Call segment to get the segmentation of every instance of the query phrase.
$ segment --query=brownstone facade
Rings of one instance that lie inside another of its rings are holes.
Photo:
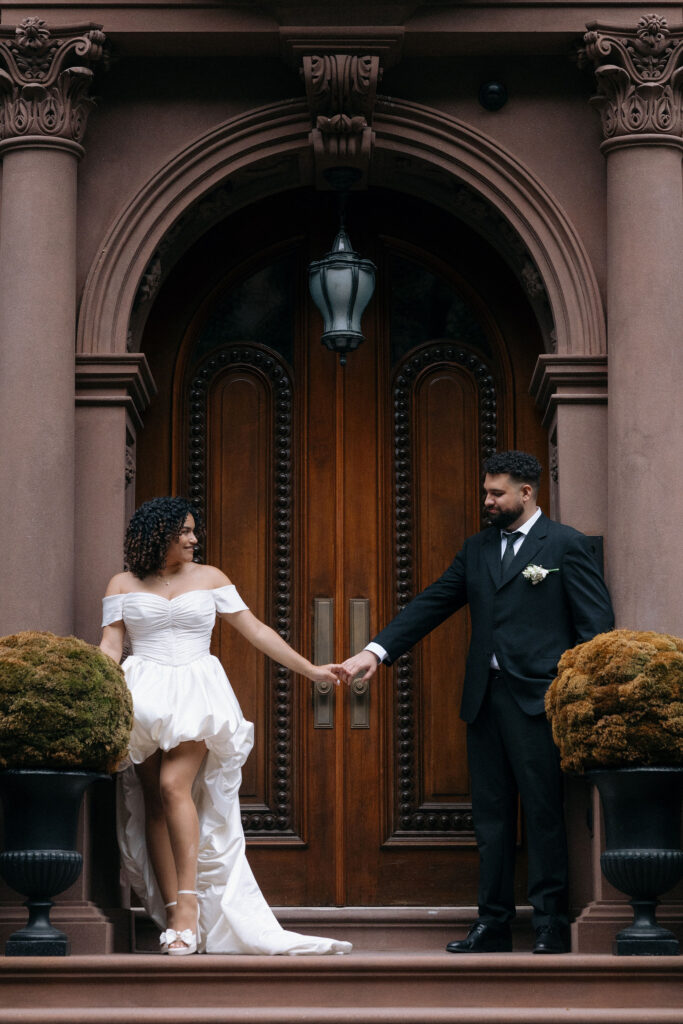
[[[271,2],[31,5],[9,0],[0,25],[0,478],[6,539],[0,599],[0,635],[30,627],[98,640],[100,600],[107,578],[120,569],[123,532],[134,505],[156,493],[185,492],[204,502],[209,521],[208,554],[232,575],[241,564],[251,603],[309,651],[319,635],[315,601],[334,601],[330,657],[345,657],[367,607],[371,632],[385,621],[401,593],[430,579],[462,530],[478,528],[478,458],[493,447],[531,447],[549,469],[543,504],[552,515],[604,541],[605,569],[619,625],[681,634],[683,379],[683,33],[679,4],[432,2],[343,4]],[[338,698],[334,750],[324,753],[287,676],[277,675],[244,697],[266,740],[246,785],[245,810],[257,873],[276,904],[444,904],[450,875],[458,874],[457,905],[474,904],[476,876],[465,778],[431,765],[440,743],[438,686],[426,684],[413,704],[412,672],[440,672],[439,652],[398,671],[396,698],[377,698],[367,740],[380,752],[368,772],[389,781],[374,794],[377,873],[356,885],[351,854],[363,806],[340,795],[343,765],[369,757],[359,734],[339,739],[348,712]],[[369,338],[343,369],[319,344],[320,322],[306,294],[306,263],[332,246],[337,215],[326,171],[339,166],[359,172],[348,202],[349,234],[380,266],[377,292],[365,320]],[[100,839],[111,809],[104,794],[89,805],[82,832],[88,870],[60,905],[78,951],[103,952],[128,942],[115,854]],[[575,951],[606,951],[629,908],[599,875],[600,809],[581,781],[568,783]],[[330,886],[306,891],[295,846],[310,848],[325,809],[338,816],[317,857],[330,870]],[[455,482],[446,496],[458,519],[454,526],[427,502],[445,475]],[[399,848],[412,864],[392,888],[381,858]],[[410,894],[426,854],[443,887]],[[24,914],[5,889],[0,924],[7,933]],[[431,455],[434,435],[454,442],[452,462]],[[672,894],[662,918],[680,929],[683,908]],[[319,770],[311,793],[304,784],[307,751]],[[221,512],[238,492],[245,516]],[[338,554],[324,566],[316,554],[328,545]],[[372,481],[361,512],[353,500]],[[267,879],[291,871],[290,887]]]

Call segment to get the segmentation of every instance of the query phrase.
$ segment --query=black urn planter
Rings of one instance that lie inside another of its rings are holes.
[[[605,850],[601,855],[601,869],[610,883],[629,895],[634,914],[633,924],[616,935],[613,951],[618,955],[675,955],[680,953],[679,942],[673,933],[657,924],[655,915],[658,897],[674,886],[683,875],[683,852],[680,848],[681,802],[683,795],[683,768],[645,767],[589,771],[586,776],[596,784],[600,794],[605,822]]]
[[[0,798],[2,802],[4,843],[0,859],[0,874],[9,886],[28,898],[25,904],[29,913],[28,925],[10,936],[5,948],[6,956],[66,956],[71,951],[68,937],[50,924],[49,915],[52,904],[51,897],[65,890],[75,882],[82,870],[82,856],[76,849],[76,836],[79,812],[83,794],[92,781],[110,776],[95,772],[9,769],[0,772]]]

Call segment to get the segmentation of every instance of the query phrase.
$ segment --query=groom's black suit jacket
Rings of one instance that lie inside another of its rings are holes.
[[[565,650],[613,627],[613,613],[610,598],[589,539],[577,531],[541,515],[532,527],[503,577],[501,573],[501,534],[494,526],[467,539],[451,565],[440,578],[415,597],[395,619],[373,639],[387,651],[389,664],[397,658],[459,608],[469,603],[472,627],[460,715],[467,723],[476,719],[486,691],[493,652],[504,678],[522,710],[531,715],[544,712],[544,695],[556,672],[557,662]],[[523,578],[522,572],[530,563],[557,570],[535,585]]]

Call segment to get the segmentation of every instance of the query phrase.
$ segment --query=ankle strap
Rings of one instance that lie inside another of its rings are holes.
[[[169,908],[175,906],[177,906],[177,900],[164,904],[165,908]]]
[[[198,896],[200,894],[195,890],[178,890],[178,894],[190,894]]]

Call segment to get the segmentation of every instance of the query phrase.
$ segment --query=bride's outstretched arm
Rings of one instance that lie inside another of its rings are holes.
[[[312,680],[339,683],[341,675],[340,666],[335,664],[316,666],[297,652],[274,630],[259,620],[248,610],[221,616],[229,621],[250,643],[269,657],[290,669]]]

